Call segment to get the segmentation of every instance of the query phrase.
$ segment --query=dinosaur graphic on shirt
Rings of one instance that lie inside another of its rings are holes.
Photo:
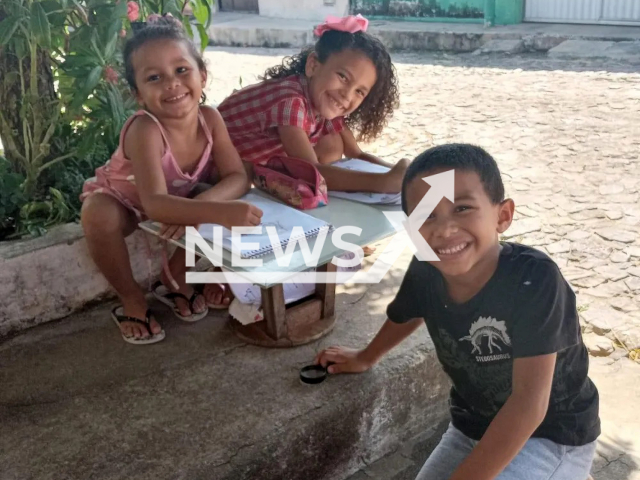
[[[494,347],[499,351],[503,351],[501,347],[495,340],[500,340],[505,346],[511,346],[511,340],[507,332],[505,322],[503,321],[498,321],[494,318],[481,316],[478,320],[471,324],[469,335],[459,339],[459,341],[470,341],[473,348],[471,353],[474,354],[482,355],[482,338],[486,337],[488,341],[489,354],[493,354]]]

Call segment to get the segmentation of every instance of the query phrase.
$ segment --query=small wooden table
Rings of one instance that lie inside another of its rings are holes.
[[[247,278],[247,282],[255,284],[261,288],[264,321],[244,325],[230,317],[229,324],[238,337],[248,343],[268,347],[291,347],[308,343],[322,337],[331,331],[335,323],[335,283],[317,283],[314,295],[286,306],[283,291],[283,283],[309,268],[305,263],[299,246],[294,252],[289,265],[284,267],[278,265],[274,254],[263,256],[261,267],[240,267],[232,265],[230,253],[224,250],[222,268]],[[327,222],[337,228],[344,226],[355,226],[363,229],[360,235],[343,235],[344,241],[364,246],[394,234],[395,230],[382,211],[400,211],[400,206],[384,205],[368,205],[338,198],[331,197],[327,206],[304,212]],[[336,267],[331,261],[334,256],[342,255],[346,251],[336,247],[328,234],[320,255],[317,272],[336,273]],[[269,273],[267,281],[256,281],[250,278],[252,273]],[[158,230],[158,225],[145,221],[142,228],[155,234]],[[314,248],[315,238],[308,239],[310,250]],[[254,189],[253,191],[276,201],[276,199]],[[180,239],[176,244],[184,248],[184,239]],[[196,254],[204,256],[202,252],[196,248]]]

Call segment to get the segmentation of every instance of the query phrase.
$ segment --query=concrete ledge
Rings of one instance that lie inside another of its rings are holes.
[[[400,282],[409,256],[380,285],[356,287],[338,294],[336,329],[320,342],[292,349],[271,350],[242,344],[227,328],[221,312],[193,325],[176,321],[167,308],[157,305],[152,307],[167,333],[166,341],[149,347],[133,347],[124,343],[108,316],[109,304],[71,316],[59,322],[34,328],[0,344],[1,381],[0,410],[3,478],[50,480],[99,478],[105,480],[132,478],[139,480],[185,479],[232,480],[341,480],[397,448],[401,443],[440,424],[447,414],[448,381],[439,366],[425,327],[419,330],[367,374],[332,376],[320,385],[304,385],[298,381],[299,368],[312,362],[317,350],[335,343],[360,348],[371,339],[385,319],[384,310]]]
[[[640,41],[623,41],[619,42],[605,41],[568,40],[548,51],[549,57],[559,59],[573,59],[580,58],[584,59],[605,58],[628,61],[632,63],[640,63]]]
[[[381,38],[391,50],[436,50],[462,53],[477,50],[491,40],[520,40],[525,51],[545,52],[569,39],[624,41],[640,40],[640,28],[594,25],[536,24],[529,23],[488,28],[481,24],[439,23],[402,21],[372,20],[369,25],[369,32]],[[220,46],[280,48],[300,48],[314,43],[313,28],[318,22],[302,20],[295,20],[260,16],[255,14],[222,13],[217,14],[208,32],[211,45]]]
[[[114,293],[91,259],[84,238],[81,226],[77,224],[69,224],[53,228],[43,237],[34,239],[0,243],[0,336],[65,316],[82,308],[88,303],[111,297]],[[127,241],[136,278],[139,282],[146,282],[148,277],[147,253],[143,241],[143,232],[136,232]],[[152,274],[155,278],[161,267],[158,261],[152,261]],[[158,248],[158,243],[151,239],[152,247]]]

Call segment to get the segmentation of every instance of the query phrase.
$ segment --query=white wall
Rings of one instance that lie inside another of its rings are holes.
[[[349,0],[259,0],[259,12],[261,16],[285,18],[290,19],[306,20],[322,22],[329,15],[341,17],[348,15],[349,9]]]

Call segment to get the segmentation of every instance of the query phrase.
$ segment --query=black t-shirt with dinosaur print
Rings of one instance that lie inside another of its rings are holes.
[[[503,243],[496,272],[478,294],[464,304],[456,304],[449,299],[444,280],[439,271],[428,263],[413,258],[395,300],[388,306],[387,313],[391,321],[401,323],[416,318],[424,318],[438,357],[453,384],[451,391],[452,424],[470,438],[479,440],[511,393],[513,359],[558,352],[547,416],[532,436],[546,438],[562,445],[578,446],[593,442],[600,433],[598,390],[588,377],[588,354],[581,337],[575,295],[555,264],[547,255],[532,248],[517,244]]]

